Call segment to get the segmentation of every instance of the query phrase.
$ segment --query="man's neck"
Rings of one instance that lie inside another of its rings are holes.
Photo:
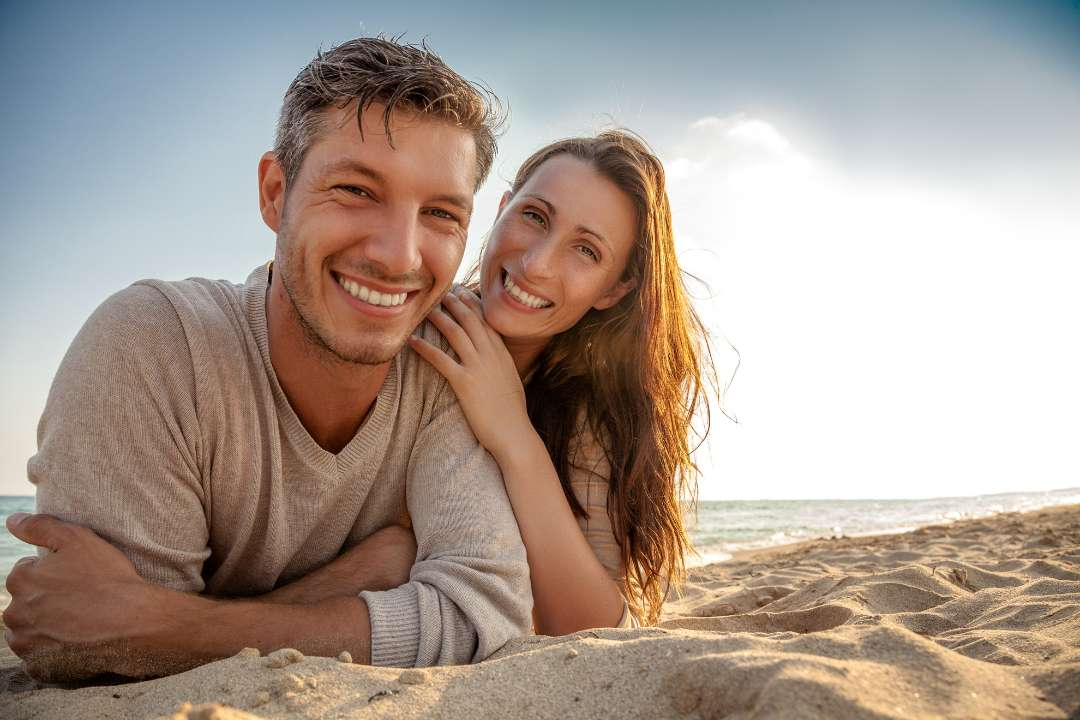
[[[364,365],[344,362],[313,342],[306,336],[295,308],[279,279],[272,275],[266,303],[268,338],[271,363],[279,383],[295,413],[307,431],[319,446],[336,455],[350,442],[373,406],[389,369],[389,363],[378,365]]]

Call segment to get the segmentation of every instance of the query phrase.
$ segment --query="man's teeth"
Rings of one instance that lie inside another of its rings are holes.
[[[358,300],[374,305],[387,307],[398,306],[405,302],[408,293],[383,293],[368,288],[342,276],[336,276],[338,282],[348,293]]]
[[[539,309],[552,305],[551,302],[530,294],[524,291],[513,282],[508,272],[504,277],[504,286],[508,293],[516,299],[527,306]]]

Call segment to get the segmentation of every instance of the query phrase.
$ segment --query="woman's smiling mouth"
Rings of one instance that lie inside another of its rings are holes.
[[[518,286],[512,279],[508,271],[503,270],[503,286],[509,295],[515,300],[521,304],[533,309],[543,309],[552,306],[552,302],[539,296],[528,293]]]

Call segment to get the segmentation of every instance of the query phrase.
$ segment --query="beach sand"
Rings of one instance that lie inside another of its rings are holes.
[[[693,571],[682,598],[669,601],[661,628],[586,631],[559,638],[532,637],[510,643],[484,664],[420,670],[369,668],[329,658],[301,658],[283,651],[264,658],[251,651],[160,680],[80,689],[38,688],[18,670],[18,659],[0,649],[0,717],[9,719],[89,717],[276,718],[391,717],[400,718],[487,717],[684,718],[1080,718],[1080,505],[926,527],[901,535],[823,540],[750,553]]]

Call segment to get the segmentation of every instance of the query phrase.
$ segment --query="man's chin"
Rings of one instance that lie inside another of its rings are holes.
[[[365,345],[361,347],[349,348],[329,348],[330,352],[340,361],[351,365],[376,366],[383,365],[391,361],[404,347],[404,340],[395,347],[377,344]]]
[[[378,366],[388,363],[404,349],[408,336],[412,330],[411,326],[409,332],[404,332],[400,328],[395,332],[360,332],[350,335],[339,334],[333,343],[323,343],[327,348],[339,361],[354,365]]]

